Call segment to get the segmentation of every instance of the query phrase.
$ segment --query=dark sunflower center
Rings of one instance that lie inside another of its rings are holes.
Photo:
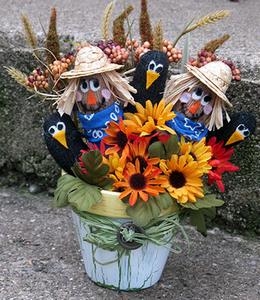
[[[185,175],[184,177],[183,173],[177,171],[173,171],[170,175],[169,177],[169,181],[171,185],[175,188],[180,188],[184,186],[186,182]]]
[[[128,140],[126,134],[121,131],[120,130],[117,134],[117,138],[118,146],[121,148],[119,149],[123,149],[127,143]]]
[[[137,174],[133,174],[130,178],[130,182],[129,183],[131,188],[135,190],[141,190],[145,188],[146,184],[146,180],[144,175],[140,173],[135,173]]]
[[[140,169],[141,173],[146,169],[147,165],[147,163],[145,159],[143,158],[145,157],[139,156],[135,157],[139,160],[140,164]]]

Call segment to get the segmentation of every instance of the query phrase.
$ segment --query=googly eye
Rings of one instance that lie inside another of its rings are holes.
[[[57,125],[57,129],[60,131],[65,129],[65,124],[62,122],[58,122]]]
[[[248,137],[250,135],[250,131],[247,129],[243,131],[243,135],[246,137]]]
[[[155,70],[157,73],[161,73],[163,69],[163,65],[162,64],[158,64],[155,69]]]
[[[57,127],[53,125],[54,126],[51,126],[48,130],[49,133],[53,136],[57,131]]]
[[[156,65],[155,61],[154,60],[150,61],[150,62],[148,66],[148,70],[150,70],[155,71]]]
[[[240,131],[244,131],[246,128],[244,124],[240,124],[237,126],[237,130]]]
[[[89,84],[87,80],[85,79],[81,81],[80,86],[80,90],[84,93],[88,92],[89,88]]]
[[[91,90],[95,92],[99,90],[100,88],[99,80],[96,78],[92,78],[94,79],[91,79],[89,83],[90,87]]]
[[[198,87],[193,91],[192,95],[192,99],[196,100],[200,100],[203,94],[203,89],[199,87]]]
[[[204,106],[208,104],[209,104],[212,99],[211,95],[205,94],[207,95],[203,96],[203,98],[201,100],[201,104]]]

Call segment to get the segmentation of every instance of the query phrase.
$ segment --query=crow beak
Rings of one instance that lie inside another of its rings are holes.
[[[149,69],[146,73],[146,90],[150,88],[149,87],[153,84],[153,82],[159,78],[160,74],[154,71],[150,70]]]
[[[53,139],[54,138],[67,149],[68,149],[68,147],[65,135],[65,130],[60,130],[62,131],[59,131],[53,135]]]
[[[189,112],[193,114],[195,114],[201,106],[201,105],[200,101],[197,101],[193,103],[188,109]]]
[[[228,140],[225,145],[230,145],[240,141],[244,140],[245,138],[237,129],[231,136]]]

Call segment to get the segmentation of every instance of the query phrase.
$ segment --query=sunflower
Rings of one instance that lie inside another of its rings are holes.
[[[126,197],[130,194],[129,201],[130,206],[134,206],[138,198],[139,198],[145,202],[147,202],[149,198],[149,195],[156,196],[160,193],[166,192],[160,185],[165,184],[167,180],[161,176],[160,177],[161,171],[159,168],[155,168],[151,165],[149,165],[145,168],[143,172],[141,172],[140,167],[140,163],[138,159],[136,159],[134,164],[130,162],[127,163],[124,173],[124,178],[119,182],[114,183],[113,185],[115,188],[119,188],[123,189],[119,197],[121,200]]]
[[[197,162],[198,163],[198,167],[203,173],[207,174],[211,168],[211,164],[210,166],[209,161],[211,159],[212,155],[211,148],[210,146],[206,146],[206,140],[207,139],[203,138],[198,142],[185,142],[185,141],[184,137],[181,137],[181,141],[179,143],[180,148],[180,152],[182,155],[186,155],[188,156],[188,160],[192,161],[193,160]]]
[[[188,155],[183,155],[179,156],[173,154],[170,160],[160,162],[160,167],[163,172],[167,177],[167,183],[162,185],[162,187],[166,188],[171,196],[176,199],[178,203],[196,202],[196,198],[200,198],[204,196],[202,188],[203,184],[201,177],[203,173],[198,168],[196,161],[189,161]]]
[[[144,107],[139,103],[137,102],[135,107],[137,111],[136,113],[124,113],[125,119],[125,124],[131,127],[134,131],[142,136],[150,135],[152,133],[156,130],[166,131],[172,134],[175,134],[175,131],[166,125],[166,122],[173,119],[175,117],[175,113],[172,111],[173,105],[171,102],[167,106],[162,98],[158,105],[157,103],[153,106],[150,100],[146,101],[146,106]]]
[[[129,154],[127,159],[131,162],[133,162],[134,163],[136,159],[138,159],[140,164],[140,168],[141,172],[146,168],[148,164],[155,165],[159,163],[160,159],[161,158],[149,158],[148,155],[148,148],[150,144],[150,138],[143,137],[134,141],[133,143],[129,143]]]
[[[123,171],[126,163],[124,159],[118,155],[119,154],[115,152],[111,154],[106,158],[105,157],[105,162],[108,166],[109,164],[109,172],[108,176],[114,180],[114,181],[118,181],[122,179],[123,177]]]
[[[129,147],[128,143],[131,135],[132,133],[129,127],[126,127],[123,120],[120,117],[119,123],[112,121],[109,123],[108,128],[104,131],[109,135],[103,138],[104,143],[110,146],[105,152],[106,156],[107,155],[117,152],[122,152],[122,157],[125,158],[129,153]]]

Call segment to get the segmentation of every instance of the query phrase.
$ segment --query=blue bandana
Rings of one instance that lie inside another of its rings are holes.
[[[112,121],[118,122],[120,117],[123,117],[123,110],[119,103],[118,102],[114,102],[113,104],[105,109],[100,111],[96,113],[88,114],[83,114],[79,112],[78,111],[78,115],[79,121],[84,131],[84,135],[87,139],[89,142],[96,143],[100,142],[102,138],[106,136],[105,129],[106,129],[109,122]]]
[[[193,121],[186,117],[182,114],[175,111],[176,117],[171,120],[166,122],[166,125],[175,130],[178,135],[179,136],[183,136],[187,139],[193,141],[199,141],[208,134],[208,130],[202,123],[196,122]]]

